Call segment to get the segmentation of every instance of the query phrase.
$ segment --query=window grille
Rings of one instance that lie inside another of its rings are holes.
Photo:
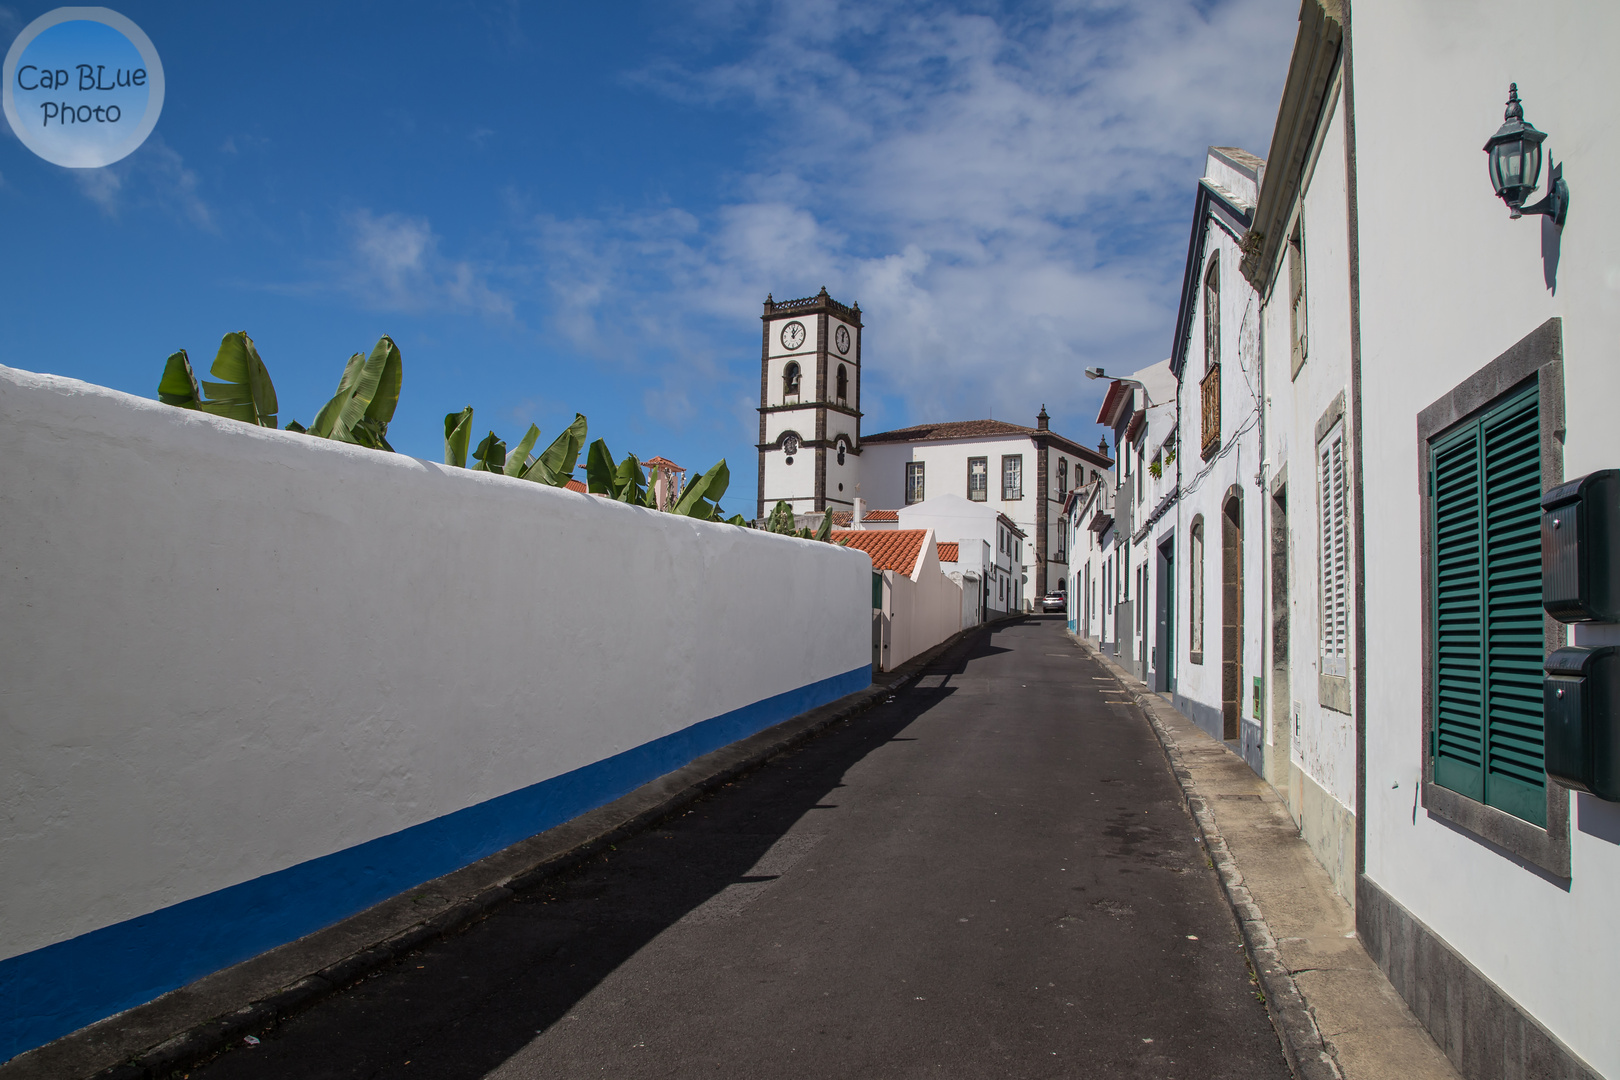
[[[968,459],[967,496],[972,501],[986,501],[987,495],[988,470],[986,457],[974,457]]]
[[[1022,455],[1017,455],[1002,456],[1003,482],[1003,500],[1016,500],[1022,498]]]
[[[905,501],[907,505],[923,501],[924,497],[924,462],[911,462],[906,464],[906,488]]]

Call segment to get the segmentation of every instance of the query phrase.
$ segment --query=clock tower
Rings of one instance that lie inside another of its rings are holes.
[[[763,518],[778,501],[789,501],[796,514],[820,514],[827,509],[852,509],[855,496],[860,448],[861,311],[858,304],[847,306],[834,301],[823,287],[816,296],[782,302],[766,297],[763,314],[759,444],[759,500],[756,517]]]

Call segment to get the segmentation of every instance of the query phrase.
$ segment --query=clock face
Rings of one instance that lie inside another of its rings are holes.
[[[841,325],[836,329],[835,339],[835,343],[838,350],[841,354],[847,354],[850,348],[851,340],[849,331],[846,326]]]
[[[781,331],[780,338],[783,345],[790,350],[796,350],[802,346],[806,338],[806,330],[803,323],[796,320],[786,324]]]

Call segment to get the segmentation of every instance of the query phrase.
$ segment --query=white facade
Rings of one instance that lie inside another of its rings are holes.
[[[313,930],[609,800],[707,751],[869,684],[869,559],[835,547],[656,512],[570,491],[213,417],[70,380],[0,368],[0,548],[6,552],[8,617],[0,622],[0,922],[0,979],[14,1008],[0,1009],[0,1060]]]
[[[1024,572],[1021,560],[1024,538],[1010,519],[985,503],[971,501],[959,495],[940,494],[898,510],[896,526],[902,529],[931,528],[939,541],[960,543],[963,560],[973,559],[982,568],[978,579],[984,610],[992,615],[1025,609],[1020,589]]]
[[[1235,148],[1210,148],[1197,194],[1172,362],[1178,381],[1179,564],[1186,632],[1176,649],[1174,687],[1176,705],[1210,734],[1235,743],[1250,766],[1263,773],[1264,679],[1257,699],[1255,680],[1263,676],[1263,575],[1265,548],[1260,480],[1261,413],[1260,300],[1240,271],[1241,242],[1251,222],[1265,163]]]
[[[1362,905],[1389,926],[1419,924],[1598,1074],[1619,1077],[1620,925],[1620,805],[1551,785],[1546,829],[1425,785],[1425,709],[1424,444],[1420,419],[1449,404],[1461,414],[1502,401],[1515,374],[1532,365],[1541,396],[1542,486],[1620,464],[1620,351],[1620,208],[1609,192],[1620,165],[1615,119],[1620,83],[1613,44],[1620,39],[1620,6],[1553,0],[1533,10],[1502,0],[1481,0],[1464,10],[1390,3],[1356,6],[1353,51],[1360,305],[1361,487],[1365,501],[1366,739]],[[1539,200],[1555,164],[1568,184],[1571,205],[1562,229],[1542,215],[1514,220],[1490,187],[1482,145],[1501,123],[1509,81],[1517,82],[1526,119],[1547,134]],[[1620,624],[1552,625],[1545,645],[1620,645]],[[1386,959],[1397,986],[1431,994],[1433,973],[1403,970],[1393,949]],[[1429,1020],[1448,1050],[1472,1033]],[[1408,180],[1416,175],[1433,195],[1416,203]]]

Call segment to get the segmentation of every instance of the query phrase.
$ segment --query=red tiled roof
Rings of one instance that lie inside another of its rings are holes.
[[[990,419],[948,422],[924,424],[861,436],[861,445],[872,444],[917,442],[950,439],[1000,437],[1013,436],[1027,438],[1043,436],[1054,446],[1104,467],[1112,466],[1113,461],[1093,449],[1084,447],[1054,432]]]
[[[955,563],[959,560],[959,542],[937,542],[936,545],[939,561]]]
[[[651,467],[666,467],[673,470],[680,471],[686,471],[681,467],[661,456],[657,456],[641,464]]]
[[[890,570],[910,575],[917,563],[928,530],[834,530],[831,534],[832,541],[867,552],[871,557],[874,571]]]
[[[565,486],[567,490],[583,493],[587,493],[588,489],[586,485],[578,480],[574,479],[569,479]]]
[[[834,526],[845,527],[852,525],[853,521],[853,515],[852,511],[844,510],[834,510],[832,513],[832,522]]]
[[[869,510],[863,519],[865,521],[898,521],[898,512],[895,510]]]

